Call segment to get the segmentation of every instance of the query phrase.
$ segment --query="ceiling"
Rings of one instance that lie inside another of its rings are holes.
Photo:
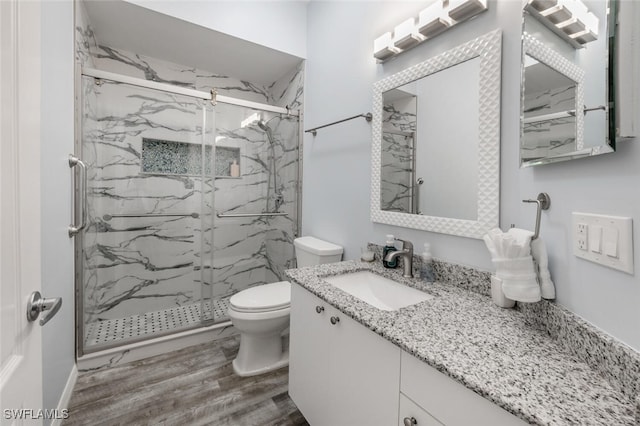
[[[293,69],[301,60],[301,58],[244,40],[120,0],[93,1],[84,1],[89,20],[99,44],[215,73],[259,84],[271,84]]]

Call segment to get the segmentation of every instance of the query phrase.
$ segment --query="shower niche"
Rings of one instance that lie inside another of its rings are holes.
[[[240,148],[220,146],[216,146],[215,174],[216,178],[240,178],[242,174],[241,169],[241,159]]]
[[[241,156],[239,147],[215,146],[215,161],[212,161],[212,146],[204,146],[204,153],[200,144],[154,139],[142,138],[141,173],[151,174],[196,176],[202,174],[203,165],[205,176],[214,173],[215,178],[240,178],[240,171]]]

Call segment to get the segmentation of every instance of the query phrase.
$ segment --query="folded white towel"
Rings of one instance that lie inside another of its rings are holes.
[[[498,227],[489,231],[483,238],[491,254],[493,262],[496,268],[496,276],[502,280],[502,290],[507,298],[523,302],[536,302],[542,299],[555,299],[555,288],[550,276],[546,248],[543,241],[539,238],[532,240],[534,233],[524,229],[512,228],[504,234]]]
[[[548,257],[545,244],[542,239],[539,237],[531,242],[531,251],[541,287],[541,297],[545,299],[555,299],[555,287],[550,275],[548,268]]]
[[[511,258],[493,259],[493,262],[496,267],[496,276],[502,280],[502,289],[506,297],[513,300],[530,303],[539,301],[541,298],[541,293],[532,257],[530,255],[525,257]]]

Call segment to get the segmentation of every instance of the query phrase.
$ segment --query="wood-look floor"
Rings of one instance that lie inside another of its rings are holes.
[[[225,339],[190,347],[174,352],[99,371],[81,373],[73,390],[69,410],[69,418],[64,422],[64,426],[79,425],[225,425],[242,426],[274,425],[286,426],[309,425],[288,396],[288,368],[257,376],[244,378],[234,375],[231,363],[238,350],[239,336],[233,336]]]

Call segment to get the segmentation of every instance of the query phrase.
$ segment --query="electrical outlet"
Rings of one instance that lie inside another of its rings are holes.
[[[577,222],[577,234],[580,235],[584,235],[586,236],[588,232],[588,224],[583,222],[579,222],[578,224]]]
[[[578,238],[577,241],[577,245],[580,250],[587,250],[587,240],[583,238]]]

